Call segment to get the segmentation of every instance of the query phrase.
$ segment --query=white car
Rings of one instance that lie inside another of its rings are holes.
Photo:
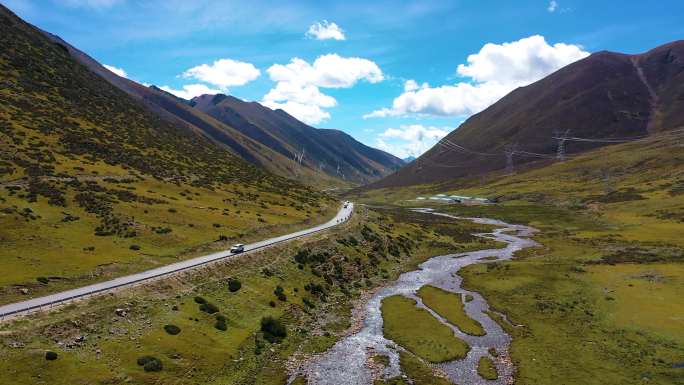
[[[235,244],[230,248],[230,252],[233,253],[239,253],[244,252],[244,244]]]

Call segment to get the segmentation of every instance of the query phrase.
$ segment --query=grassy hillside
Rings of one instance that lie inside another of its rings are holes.
[[[385,198],[403,205],[426,205],[425,201],[412,200],[419,195],[441,193],[498,197],[500,204],[483,206],[438,205],[440,210],[466,216],[480,216],[498,218],[515,223],[527,223],[542,230],[534,237],[542,246],[519,254],[515,260],[490,266],[474,265],[462,271],[465,286],[482,294],[496,310],[505,314],[516,327],[503,323],[513,337],[511,352],[517,368],[517,384],[590,384],[600,378],[602,384],[684,384],[684,332],[684,236],[684,136],[678,132],[637,142],[606,147],[547,167],[510,176],[490,175],[485,179],[453,181],[449,184],[414,187],[410,189],[371,191],[364,199],[378,202]]]
[[[632,55],[610,52],[598,52],[571,64],[528,86],[517,88],[483,111],[472,116],[419,158],[394,174],[373,184],[377,187],[410,186],[416,184],[445,182],[452,179],[476,176],[507,169],[507,153],[515,152],[515,163],[539,167],[549,163],[539,161],[556,156],[559,136],[582,138],[564,143],[567,154],[577,154],[611,144],[604,139],[640,137],[684,127],[684,40],[679,40],[655,48],[643,54]]]
[[[248,162],[261,167],[275,174],[299,181],[307,185],[321,188],[340,187],[347,186],[349,183],[311,168],[303,167],[291,157],[284,155],[249,137],[230,125],[219,121],[197,109],[190,106],[187,100],[181,99],[154,86],[145,86],[131,80],[116,75],[91,57],[57,36],[48,32],[40,31],[51,41],[66,49],[71,57],[119,89],[123,91],[138,101],[157,116],[182,129],[190,130],[209,139],[215,144]]]
[[[247,136],[269,149],[288,159],[298,159],[298,171],[308,171],[345,181],[349,184],[361,184],[374,181],[395,171],[403,165],[402,161],[396,157],[383,151],[366,146],[359,142],[349,135],[339,130],[317,129],[307,125],[282,110],[273,110],[255,102],[246,102],[232,96],[220,94],[195,97],[190,103],[194,108],[207,114]]]
[[[323,351],[344,335],[350,324],[352,304],[363,293],[395,280],[402,271],[412,270],[427,257],[457,250],[469,250],[492,246],[491,242],[470,236],[470,232],[483,231],[482,227],[469,222],[457,223],[430,215],[368,210],[361,208],[347,225],[325,233],[244,256],[168,280],[117,292],[48,314],[33,315],[26,319],[0,325],[0,383],[28,384],[121,383],[150,384],[284,384],[293,359],[304,359],[310,354]],[[431,371],[415,358],[402,355],[402,368],[419,383],[430,384]],[[261,330],[261,319],[272,316],[285,326],[287,336],[279,342],[269,342],[269,336]],[[152,356],[160,360],[163,368],[158,372],[147,372],[135,362],[142,356]],[[59,357],[52,362],[45,359],[46,351],[54,351]],[[200,305],[205,301],[216,307]]]
[[[0,183],[0,299],[0,303],[20,299],[22,289],[28,289],[29,295],[53,291],[173,261],[199,253],[206,246],[220,240],[224,248],[231,241],[252,239],[276,232],[283,232],[290,226],[323,221],[338,208],[332,199],[298,183],[272,175],[239,159],[201,136],[159,118],[130,97],[73,60],[63,47],[48,40],[40,33],[4,9],[0,9]]]

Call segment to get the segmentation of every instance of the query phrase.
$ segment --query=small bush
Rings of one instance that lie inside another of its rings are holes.
[[[235,279],[230,279],[228,282],[228,287],[230,292],[235,292],[239,291],[241,287],[241,283],[239,280]]]
[[[46,277],[37,277],[37,281],[43,284],[47,284],[49,283],[49,279]]]
[[[163,369],[162,361],[157,358],[152,356],[142,356],[137,359],[137,365],[142,366],[145,372],[157,372]]]
[[[218,312],[219,312],[219,308],[215,305],[209,302],[200,305],[199,310],[205,312],[209,314],[214,314]]]
[[[275,308],[276,306],[276,305],[275,301],[270,301],[269,304],[269,306]]]
[[[268,316],[261,319],[261,330],[264,334],[264,338],[268,341],[272,343],[279,343],[287,336],[287,332],[285,326],[278,320],[272,317]]]
[[[58,354],[55,352],[51,351],[47,351],[45,354],[45,359],[49,361],[52,361],[57,359],[58,358]]]
[[[176,335],[180,333],[181,331],[181,330],[178,326],[174,325],[166,325],[165,324],[164,329],[168,334],[172,335]]]
[[[284,293],[284,290],[279,284],[274,291],[274,293],[279,300],[284,302],[287,301],[287,297]]]
[[[217,319],[217,320],[214,326],[217,330],[224,331],[228,330],[227,329],[227,325],[225,319]]]
[[[134,245],[136,244],[130,246],[130,250],[132,250],[137,251],[141,249],[142,248],[138,245]]]
[[[205,304],[207,301],[202,297],[198,296],[197,295],[194,299],[195,302],[199,304]]]

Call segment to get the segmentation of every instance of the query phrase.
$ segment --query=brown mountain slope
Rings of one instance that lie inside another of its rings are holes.
[[[567,136],[577,138],[600,139],[604,141],[565,141],[565,152],[570,155],[610,144],[611,139],[635,138],[684,126],[684,41],[677,41],[654,49],[644,54],[634,55],[606,52],[599,52],[566,67],[533,84],[515,90],[487,109],[471,117],[442,141],[419,158],[394,174],[372,185],[372,187],[386,187],[438,182],[505,169],[509,165],[530,167],[540,162],[545,163],[556,157],[560,141],[554,138],[567,132]]]
[[[401,160],[385,152],[363,145],[347,134],[336,130],[317,129],[303,123],[282,110],[273,110],[255,102],[245,102],[234,97],[220,94],[218,95],[203,95],[192,100],[191,105],[279,153],[291,159],[301,159],[301,164],[305,167],[318,170],[332,176],[356,183],[368,183],[399,169],[404,164]]]
[[[297,162],[279,152],[272,150],[268,144],[263,144],[247,135],[189,105],[188,102],[153,86],[147,87],[136,82],[119,76],[111,72],[90,56],[79,50],[55,35],[42,31],[46,36],[66,50],[71,56],[89,69],[115,86],[141,102],[147,108],[161,117],[179,127],[187,129],[206,137],[232,153],[253,164],[263,167],[276,174],[301,181],[311,185],[326,186],[345,184],[345,182],[312,168],[301,167]]]

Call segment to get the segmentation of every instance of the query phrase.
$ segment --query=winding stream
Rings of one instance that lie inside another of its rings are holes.
[[[484,298],[476,292],[467,291],[461,288],[462,278],[456,274],[463,267],[477,263],[485,263],[510,259],[516,251],[536,245],[529,237],[537,230],[526,226],[509,224],[498,220],[479,218],[461,218],[424,209],[415,210],[458,219],[468,219],[476,223],[498,226],[493,232],[476,235],[505,243],[506,247],[499,249],[489,249],[434,257],[419,265],[420,269],[402,274],[392,285],[383,288],[354,310],[363,314],[363,325],[360,330],[343,338],[326,352],[315,356],[303,364],[293,375],[301,374],[306,376],[310,385],[371,385],[375,376],[367,363],[371,355],[377,354],[389,356],[389,364],[381,374],[385,379],[401,375],[398,352],[403,348],[383,337],[383,321],[380,308],[383,298],[395,295],[402,295],[416,300],[419,306],[425,308],[444,324],[451,328],[456,336],[467,342],[471,348],[465,359],[446,362],[436,365],[452,382],[464,385],[502,385],[512,383],[514,370],[508,355],[510,336],[493,320],[485,312],[490,308]],[[432,285],[460,295],[470,294],[475,299],[465,303],[465,310],[470,317],[480,322],[487,334],[479,337],[466,334],[426,307],[415,293],[423,285]],[[477,367],[480,356],[487,355],[490,348],[495,348],[499,356],[493,358],[500,377],[494,381],[483,380],[477,373]]]

